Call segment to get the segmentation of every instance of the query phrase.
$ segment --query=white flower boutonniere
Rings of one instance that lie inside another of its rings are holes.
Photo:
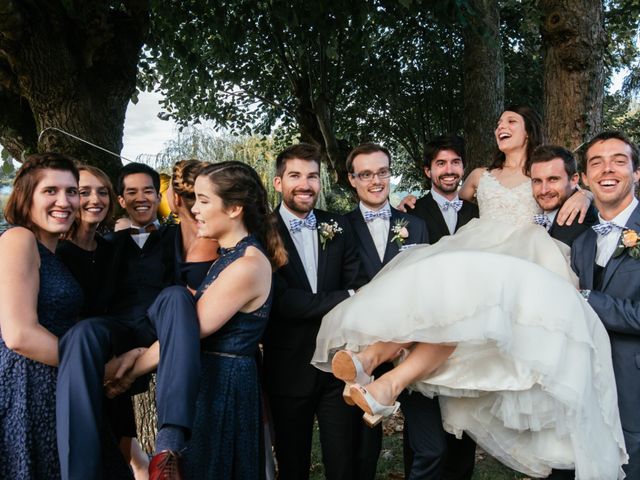
[[[398,247],[402,247],[409,235],[409,233],[406,227],[409,225],[409,221],[406,219],[397,219],[391,229],[391,232],[394,234],[389,243],[395,242]]]
[[[318,224],[318,227],[321,244],[323,250],[326,248],[326,244],[335,237],[335,235],[343,232],[343,230],[333,218],[330,222],[322,222]]]
[[[640,259],[640,248],[639,237],[638,232],[631,229],[625,229],[620,238],[620,242],[617,247],[612,257],[618,257],[623,254],[626,250],[629,255],[630,256],[635,259]]]

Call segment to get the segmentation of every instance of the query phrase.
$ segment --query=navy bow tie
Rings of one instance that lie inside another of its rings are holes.
[[[442,209],[446,212],[449,208],[453,208],[457,213],[461,209],[463,205],[463,201],[459,199],[451,201],[445,200],[442,205]]]
[[[151,223],[143,227],[130,227],[128,230],[131,235],[136,235],[153,232],[153,231],[157,231],[157,227],[155,223]]]
[[[367,223],[371,222],[377,218],[380,218],[384,220],[387,220],[391,218],[391,213],[390,209],[385,208],[375,212],[373,211],[364,211],[364,218]]]
[[[290,220],[290,229],[291,233],[295,233],[301,231],[303,227],[314,231],[317,227],[317,223],[315,215],[313,212],[310,212],[305,219],[300,219],[296,218]]]
[[[604,222],[592,226],[591,228],[599,235],[606,236],[614,229],[621,231],[625,228],[612,222]]]
[[[534,215],[534,222],[535,224],[543,226],[545,229],[549,230],[552,224],[552,222],[548,215],[543,213],[544,214],[538,214]]]

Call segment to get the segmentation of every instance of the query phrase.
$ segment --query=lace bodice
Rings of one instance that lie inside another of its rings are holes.
[[[477,197],[480,214],[480,218],[492,220],[518,225],[523,225],[532,223],[534,215],[541,212],[540,208],[533,197],[531,187],[530,181],[526,181],[517,186],[512,188],[508,188],[502,185],[489,171],[485,171],[480,178],[477,189]]]

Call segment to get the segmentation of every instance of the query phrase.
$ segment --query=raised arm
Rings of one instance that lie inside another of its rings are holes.
[[[480,167],[473,170],[466,179],[463,184],[458,193],[459,198],[471,202],[476,202],[476,193],[481,175],[487,170],[483,167]]]
[[[557,221],[559,225],[571,225],[573,221],[577,218],[579,223],[583,223],[593,199],[593,195],[589,190],[581,189],[577,189],[565,202],[559,211],[557,217]]]
[[[40,287],[39,276],[40,259],[35,238],[32,232],[22,227],[14,227],[0,236],[0,270],[0,331],[7,347],[19,354],[33,360],[53,366],[58,366],[58,338],[39,323],[37,310],[39,287]]]

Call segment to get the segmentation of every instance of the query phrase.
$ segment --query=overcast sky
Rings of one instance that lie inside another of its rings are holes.
[[[137,104],[130,103],[127,110],[124,131],[122,157],[134,161],[141,154],[149,154],[154,155],[163,150],[164,143],[174,137],[177,126],[171,121],[160,120],[157,116],[161,109],[159,102],[162,94],[141,92]]]

